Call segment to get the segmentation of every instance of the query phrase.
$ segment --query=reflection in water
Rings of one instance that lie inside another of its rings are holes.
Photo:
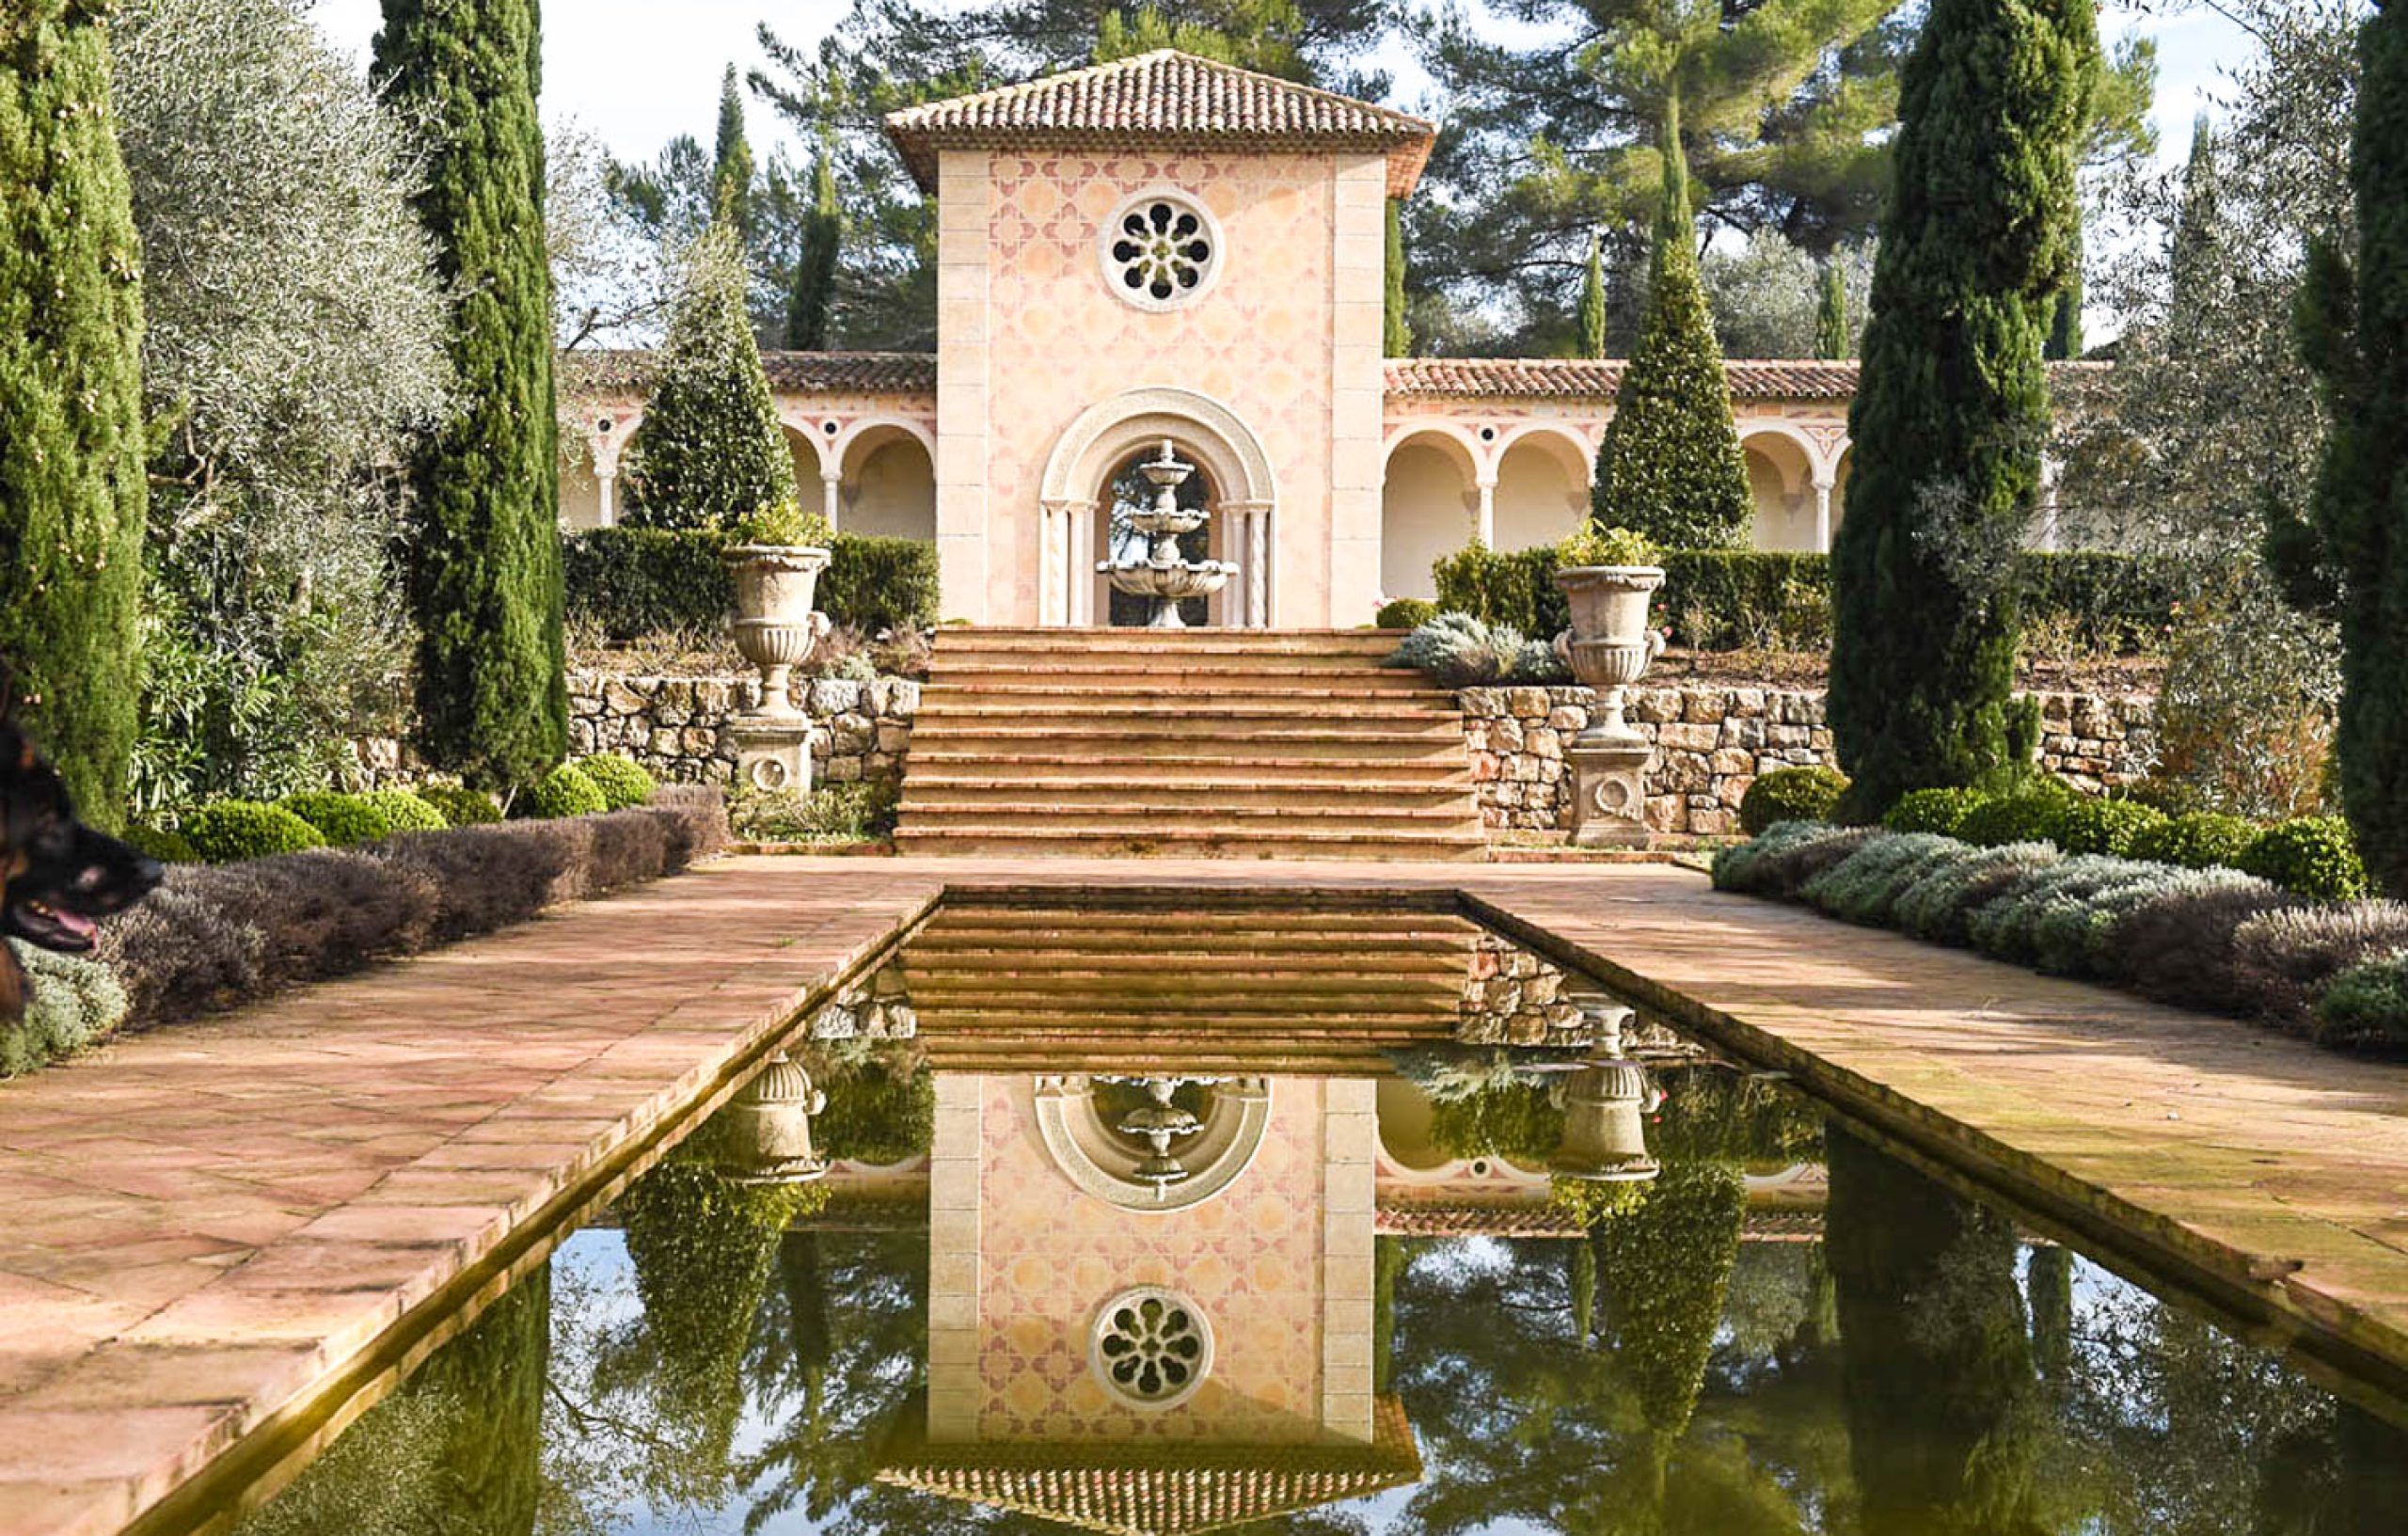
[[[1646,1020],[1580,1004],[1574,980],[1443,913],[1201,911],[1177,926],[1178,966],[1132,945],[1162,921],[1011,924],[973,909],[831,1006],[783,1061],[356,1426],[247,1527],[283,1536],[650,1532],[1183,1531],[1903,1536],[2364,1536],[2400,1528],[2408,1444],[2390,1423],[1947,1189],[1835,1124],[1782,1084],[1735,1069]],[[1100,1365],[1149,1350],[1181,1363],[1153,1380]],[[1163,1027],[1133,1040],[1119,1018],[1134,1009]]]

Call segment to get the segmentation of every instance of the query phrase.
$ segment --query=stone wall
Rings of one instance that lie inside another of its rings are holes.
[[[726,729],[732,715],[750,705],[757,684],[749,677],[667,677],[573,672],[569,676],[571,752],[626,752],[661,779],[725,782],[732,780],[737,752]],[[796,682],[791,694],[811,718],[815,783],[899,778],[919,699],[919,683],[886,677],[869,683],[826,678]]]
[[[1821,691],[1687,686],[1631,689],[1626,717],[1657,748],[1650,767],[1648,822],[1658,832],[1711,836],[1737,831],[1737,807],[1756,774],[1785,766],[1836,765]],[[1568,824],[1571,784],[1562,748],[1589,723],[1594,694],[1581,687],[1464,689],[1460,695],[1484,821],[1492,830],[1555,831]],[[2149,698],[2043,693],[2042,762],[2049,770],[2089,794],[2131,782],[2144,775],[2151,754]]]

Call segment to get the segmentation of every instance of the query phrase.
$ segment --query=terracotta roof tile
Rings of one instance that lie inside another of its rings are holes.
[[[1375,1215],[1376,1230],[1383,1234],[1420,1237],[1476,1236],[1537,1239],[1584,1237],[1585,1229],[1576,1218],[1550,1203],[1511,1205],[1420,1203],[1400,1200],[1381,1203]]]
[[[763,353],[764,364],[773,388],[796,393],[864,394],[933,394],[936,387],[936,356],[932,354],[813,352],[772,352]],[[650,389],[655,352],[630,351],[578,351],[559,356],[560,383],[564,389],[644,391]]]
[[[1618,392],[1625,362],[1620,359],[1402,358],[1386,363],[1386,387],[1388,396],[1481,398],[1610,400]],[[1729,359],[1724,364],[1733,398],[1743,400],[1847,400],[1854,396],[1860,369],[1856,360],[1784,359]],[[2052,377],[2095,372],[2110,365],[2085,362],[2061,362],[2049,365]]]
[[[1190,144],[1203,147],[1341,148],[1385,150],[1389,160],[1388,195],[1404,197],[1417,182],[1434,138],[1434,127],[1424,119],[1288,81],[1168,49],[963,97],[927,103],[887,115],[885,128],[922,189],[934,190],[938,149],[1043,143],[1083,145],[1114,139]]]

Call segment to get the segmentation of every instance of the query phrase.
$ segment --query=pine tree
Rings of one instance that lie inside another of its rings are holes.
[[[115,826],[122,816],[139,699],[136,628],[147,494],[139,372],[139,247],[110,109],[106,8],[73,0],[18,0],[0,20],[0,659],[25,725],[60,770],[80,812],[99,825]]]
[[[1843,766],[1854,781],[1845,811],[1870,817],[1911,788],[1975,784],[2012,776],[2029,722],[2011,699],[2019,609],[2006,571],[2035,509],[2050,409],[2041,356],[2048,320],[2071,270],[2076,149],[2099,56],[2092,0],[1934,0],[1904,77],[1895,185],[1881,236],[1860,385],[1850,417],[1855,468],[1834,553],[1835,633],[1828,709]]]
[[[754,159],[748,140],[737,67],[731,63],[725,70],[717,128],[712,181],[712,217],[728,222],[749,243],[752,230],[752,195],[755,175]]]
[[[2370,14],[2359,33],[2360,84],[2350,166],[2360,230],[2354,265],[2328,245],[2313,251],[2299,320],[2304,350],[2319,375],[2333,420],[2310,513],[2310,525],[2338,578],[2343,688],[2336,742],[2344,807],[2370,872],[2393,895],[2408,895],[2408,7],[2394,0]]]
[[[1846,358],[1850,353],[1850,340],[1845,277],[1836,261],[1825,261],[1822,271],[1816,325],[1815,355],[1818,358],[1835,360]]]
[[[1413,337],[1406,309],[1406,269],[1400,200],[1391,198],[1386,204],[1386,240],[1384,311],[1384,355],[1389,356],[1405,356],[1411,354]]]
[[[1734,548],[1744,543],[1752,515],[1752,500],[1732,412],[1728,384],[1700,278],[1684,161],[1671,152],[1663,157],[1663,198],[1639,341],[1624,377],[1599,452],[1593,497],[1594,515],[1599,521],[1638,530],[1666,548]],[[1667,127],[1666,143],[1678,143],[1677,117]]]
[[[420,739],[432,761],[490,787],[524,783],[562,758],[567,741],[551,308],[544,215],[544,141],[536,107],[541,54],[535,0],[385,0],[385,25],[375,43],[375,73],[401,110],[424,114],[431,152],[418,208],[436,245],[438,272],[460,296],[451,349],[459,403],[454,415],[424,444],[412,467],[415,524],[408,549],[410,598],[420,630],[418,700]]]
[[[1592,231],[1588,261],[1579,299],[1580,356],[1590,358],[1602,358],[1607,355],[1608,313],[1601,236]]]
[[[794,467],[745,306],[749,284],[741,245],[731,228],[721,223],[705,234],[689,252],[644,420],[626,453],[628,523],[636,527],[733,530],[756,514],[799,499]]]
[[[791,349],[815,351],[826,348],[834,286],[843,240],[843,218],[834,172],[835,147],[832,135],[824,130],[813,164],[813,202],[805,221],[787,316],[786,343]]]

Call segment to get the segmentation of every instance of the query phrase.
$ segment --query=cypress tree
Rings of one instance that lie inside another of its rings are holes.
[[[1384,355],[1389,356],[1403,356],[1411,355],[1412,334],[1406,311],[1405,263],[1400,199],[1389,198],[1386,206],[1386,225]]]
[[[438,273],[460,297],[450,348],[459,399],[455,414],[425,441],[412,467],[414,511],[408,556],[410,598],[420,631],[418,697],[420,739],[432,761],[488,786],[525,783],[562,758],[567,742],[551,304],[544,214],[544,143],[536,105],[541,69],[535,0],[384,0],[385,26],[375,41],[375,72],[402,110],[422,113],[430,130],[427,182],[416,203],[436,246]]]
[[[2338,576],[2343,688],[2337,741],[2343,805],[2370,872],[2394,895],[2408,895],[2408,8],[2393,0],[2365,21],[2358,38],[2361,77],[2351,159],[2360,234],[2354,265],[2327,245],[2314,250],[2299,321],[2304,349],[2319,375],[2333,420],[2310,511],[2310,524]]]
[[[1601,240],[1593,230],[1578,306],[1581,356],[1592,358],[1604,358],[1607,350],[1608,309]]]
[[[2077,230],[2074,245],[2074,263],[2055,301],[2043,354],[2046,360],[2066,360],[2079,357],[2084,348],[2081,313],[2083,295],[2080,237]]]
[[[111,116],[105,7],[80,0],[16,0],[0,18],[0,656],[26,725],[61,772],[80,811],[98,825],[116,826],[123,810],[139,694],[136,628],[147,492],[139,373],[139,245]]]
[[[737,68],[732,62],[725,70],[717,128],[712,182],[712,215],[728,222],[749,242],[752,230],[751,198],[754,177],[754,161],[746,134],[744,113]]]
[[[805,220],[787,315],[787,345],[798,350],[820,350],[826,348],[835,277],[843,236],[843,222],[833,168],[834,151],[832,137],[823,124],[820,142],[813,163],[813,204]]]
[[[1846,295],[1844,277],[1836,261],[1826,261],[1823,267],[1816,326],[1815,355],[1818,358],[1835,360],[1847,358],[1850,350]]]
[[[799,499],[794,468],[745,304],[749,284],[741,244],[731,227],[717,223],[689,251],[644,420],[628,450],[625,468],[630,526],[731,530],[761,511]]]
[[[1651,262],[1650,287],[1637,347],[1626,371],[1598,455],[1592,508],[1599,521],[1636,530],[1668,549],[1734,547],[1743,545],[1751,520],[1752,500],[1733,416],[1727,380],[1704,296],[1695,250],[1686,172],[1675,116],[1665,137],[1663,203]]]
[[[2099,56],[2092,0],[1934,0],[1903,77],[1895,184],[1881,235],[1861,380],[1849,417],[1855,466],[1833,556],[1835,633],[1828,706],[1838,752],[1853,782],[1845,812],[1875,816],[1909,788],[1978,784],[2013,775],[2034,722],[2012,704],[2013,668],[2019,627],[2016,594],[2003,576],[2035,510],[2050,412],[2041,353],[2048,323],[2072,267],[2075,149]]]
[[[2213,121],[2203,115],[2197,119],[2184,173],[2171,245],[2170,277],[2171,286],[2170,328],[2179,344],[2219,310],[2226,279],[2221,248],[2224,241],[2224,214],[2217,145]]]

